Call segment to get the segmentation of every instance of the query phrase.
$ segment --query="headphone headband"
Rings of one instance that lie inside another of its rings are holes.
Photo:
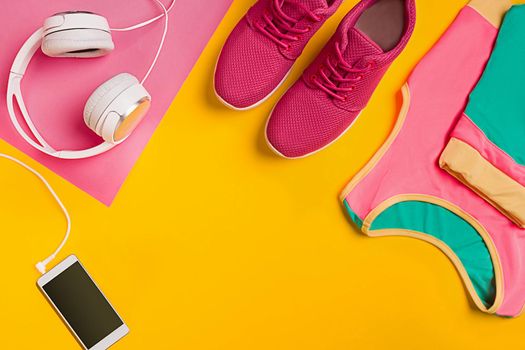
[[[155,0],[163,10],[163,14],[128,28],[117,28],[116,31],[127,31],[145,26],[164,16],[165,20],[163,35],[153,62],[141,82],[134,78],[130,80],[127,76],[118,75],[102,85],[91,95],[86,104],[89,112],[88,126],[106,141],[97,146],[83,150],[56,150],[50,146],[39,132],[30,117],[24,102],[21,89],[21,81],[32,58],[40,47],[46,56],[55,57],[95,57],[103,55],[114,49],[109,24],[104,17],[90,12],[78,11],[58,13],[46,19],[42,28],[35,31],[21,47],[14,60],[10,70],[7,92],[7,105],[10,119],[18,134],[32,147],[51,156],[64,159],[78,159],[92,157],[108,151],[125,140],[143,118],[150,106],[151,97],[142,85],[149,75],[156,63],[163,46],[168,27],[168,14],[176,0],[172,1],[168,10],[160,0]],[[16,115],[14,105],[15,99],[30,133],[21,125]],[[126,82],[126,86],[114,85],[122,80]],[[91,122],[92,113],[96,113],[97,119]]]
[[[31,35],[18,52],[11,68],[8,82],[7,97],[8,114],[16,130],[25,141],[35,148],[46,154],[59,158],[68,159],[80,159],[98,155],[107,151],[116,145],[105,142],[99,145],[85,150],[71,151],[68,150],[58,151],[51,147],[40,134],[36,128],[30,117],[24,102],[21,90],[21,81],[30,62],[36,52],[41,45],[44,29],[40,28]],[[25,122],[34,136],[38,140],[37,144],[25,131],[20,124],[16,116],[13,103],[15,98],[19,106]]]
[[[46,154],[57,158],[66,159],[81,159],[95,156],[108,151],[117,145],[106,142],[104,142],[94,147],[83,150],[56,150],[48,144],[38,131],[30,118],[21,93],[21,80],[23,75],[16,73],[11,73],[9,79],[7,94],[7,101],[8,113],[17,133],[29,144],[34,148]],[[34,141],[22,127],[16,116],[14,108],[14,100],[16,99],[25,122],[38,142]]]
[[[10,72],[19,75],[21,78],[24,74],[32,58],[40,46],[41,45],[44,29],[40,28],[31,35],[23,45],[17,54],[11,68]]]

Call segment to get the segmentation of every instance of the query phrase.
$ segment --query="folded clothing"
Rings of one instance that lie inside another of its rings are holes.
[[[448,172],[491,204],[521,228],[525,228],[525,147],[524,143],[525,137],[525,4],[512,7],[506,15],[499,33],[494,50],[481,78],[471,95],[467,108],[452,131],[450,139],[439,160],[440,167]]]
[[[403,104],[392,132],[382,147],[344,189],[341,198],[350,218],[362,232],[371,237],[399,235],[419,239],[432,244],[446,254],[457,269],[475,305],[484,312],[511,317],[518,316],[525,308],[525,241],[523,231],[482,198],[440,168],[437,161],[450,138],[450,134],[463,113],[470,93],[479,80],[493,50],[502,18],[511,5],[509,0],[474,0],[461,11],[445,33],[414,69],[403,89]]]

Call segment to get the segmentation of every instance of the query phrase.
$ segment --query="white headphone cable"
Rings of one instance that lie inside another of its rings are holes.
[[[131,26],[122,28],[110,28],[111,31],[121,32],[134,30],[137,29],[144,27],[156,21],[165,16],[167,17],[167,13],[169,13],[172,9],[176,1],[177,0],[172,0],[171,4],[170,5],[164,13],[155,17],[151,19]]]
[[[141,82],[142,86],[149,76],[151,72],[155,66],[162,50],[168,30],[168,11],[164,5],[160,0],[155,0],[159,5],[162,9],[164,13],[163,15],[160,15],[165,17],[165,21],[164,28],[160,43],[158,49],[154,58],[148,70],[142,80]],[[176,1],[177,0],[173,0],[172,4],[170,5],[170,9]]]
[[[11,156],[1,153],[0,152],[0,157],[11,161],[21,166],[33,174],[44,184],[55,200],[61,209],[67,221],[67,228],[63,240],[54,252],[47,258],[36,264],[36,267],[39,272],[43,274],[46,272],[46,266],[55,258],[65,245],[70,235],[71,229],[71,221],[69,213],[64,205],[56,193],[51,186],[43,176],[31,167],[19,160]],[[168,15],[177,0],[173,0],[169,7],[167,9],[160,0],[155,0],[163,10],[163,14],[157,16],[151,19],[129,27],[121,28],[111,28],[111,31],[121,32],[135,30],[146,26],[154,22],[163,17],[165,17],[165,22],[164,29],[160,44],[153,61],[147,72],[142,80],[141,85],[145,82],[156,64],[162,50],[168,30]]]
[[[66,219],[67,223],[67,227],[65,235],[62,241],[56,250],[47,258],[37,264],[36,267],[39,272],[43,274],[46,272],[46,267],[56,256],[61,250],[64,246],[68,239],[70,235],[71,227],[71,220],[69,214],[67,210],[60,199],[56,193],[47,181],[42,175],[32,168],[26,164],[19,160],[11,156],[1,153],[0,154],[0,158],[4,158],[14,162],[29,171],[42,181],[54,198],[60,207]]]
[[[165,17],[165,22],[163,34],[158,48],[155,56],[148,70],[140,83],[142,84],[146,81],[156,64],[162,50],[164,44],[168,29],[168,15],[171,10],[176,2],[176,0],[173,0],[168,8],[159,0],[155,0],[162,9],[163,13],[151,19],[137,24],[129,27],[121,28],[110,28],[111,31],[121,32],[135,30],[146,26],[154,22],[163,17]]]

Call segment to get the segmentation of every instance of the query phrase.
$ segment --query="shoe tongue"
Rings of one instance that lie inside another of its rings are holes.
[[[384,53],[382,49],[365,34],[358,29],[354,27],[348,31],[348,35],[345,42],[344,37],[341,43],[341,48],[343,55],[343,57],[348,64],[352,65],[354,64],[365,56],[372,56],[379,55]]]
[[[282,0],[282,8],[283,12],[292,17],[296,19],[302,18],[305,14],[304,9],[303,9],[292,2],[289,2],[285,0]],[[324,9],[328,8],[327,0],[301,0],[301,4],[312,11],[320,9]]]

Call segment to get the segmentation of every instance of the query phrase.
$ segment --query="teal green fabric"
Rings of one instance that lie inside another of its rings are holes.
[[[349,215],[352,220],[358,227],[360,229],[362,228],[363,222],[359,217],[351,208],[345,198],[344,203],[345,207]]]
[[[485,243],[474,227],[454,213],[438,205],[419,201],[408,201],[395,204],[384,211],[373,221],[370,230],[391,229],[405,229],[420,232],[434,237],[446,244],[456,254],[466,270],[478,295],[485,305],[489,308],[495,301],[495,277],[494,268],[490,254]]]
[[[517,5],[512,7],[506,15],[493,52],[481,79],[471,95],[466,111],[467,116],[479,127],[492,142],[509,155],[520,165],[525,165],[525,5]]]

